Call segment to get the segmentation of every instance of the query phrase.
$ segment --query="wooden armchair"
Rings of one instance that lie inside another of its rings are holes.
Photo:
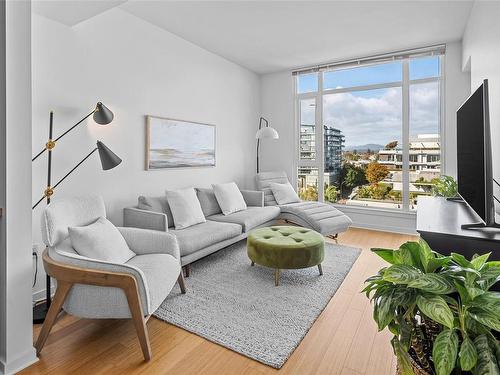
[[[86,197],[58,201],[49,205],[45,210],[42,222],[42,230],[47,248],[43,254],[44,267],[48,275],[57,280],[57,289],[43,326],[36,343],[37,354],[41,352],[51,329],[61,309],[73,315],[85,318],[132,318],[145,360],[151,359],[151,351],[146,324],[149,317],[159,306],[167,296],[177,281],[181,287],[181,292],[185,294],[185,287],[180,265],[180,257],[178,245],[174,236],[169,233],[131,228],[118,228],[135,256],[125,263],[119,264],[88,258],[78,255],[71,245],[68,235],[68,227],[88,225],[100,217],[105,216],[104,204],[101,197]]]

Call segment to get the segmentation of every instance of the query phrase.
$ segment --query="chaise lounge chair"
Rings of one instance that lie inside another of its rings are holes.
[[[346,231],[352,223],[351,219],[346,215],[331,205],[326,203],[311,201],[305,201],[281,205],[278,205],[269,184],[272,182],[279,183],[290,183],[285,172],[260,172],[256,177],[257,189],[264,192],[264,206],[279,206],[281,211],[280,218],[286,221],[305,227],[310,228],[324,235],[332,238],[336,238],[338,233]]]

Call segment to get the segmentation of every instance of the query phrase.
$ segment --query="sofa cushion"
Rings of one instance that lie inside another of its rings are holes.
[[[172,212],[175,228],[176,229],[183,229],[206,221],[194,188],[188,188],[184,189],[180,189],[166,192],[167,199]]]
[[[228,183],[220,184],[213,184],[212,186],[218,203],[221,208],[223,214],[226,215],[239,211],[244,210],[248,207],[247,206],[242,194],[237,185],[233,182]]]
[[[278,172],[261,172],[256,175],[256,179],[257,189],[264,192],[264,206],[270,206],[277,205],[275,198],[271,189],[269,185],[271,182],[280,183],[285,183],[289,182],[286,173],[282,171]]]
[[[145,277],[147,286],[147,290],[149,298],[149,305],[147,308],[143,307],[145,313],[152,314],[161,304],[167,296],[176,282],[180,272],[180,264],[178,260],[169,254],[148,254],[144,255],[138,255],[130,259],[127,263],[140,269],[143,273]]]
[[[138,204],[137,208],[144,210],[167,214],[168,227],[173,227],[174,225],[173,217],[166,196],[153,197],[145,196],[139,196],[138,200]]]
[[[277,218],[281,212],[278,206],[268,206],[266,207],[249,207],[245,210],[228,215],[218,214],[207,217],[208,220],[220,222],[233,223],[241,225],[245,233],[256,227]]]
[[[132,258],[135,254],[128,246],[123,236],[113,224],[104,217],[100,217],[93,223],[86,226],[72,227],[68,228],[69,235],[73,247],[79,255],[89,258],[122,264]]]
[[[283,205],[280,206],[282,218],[287,219],[293,222],[295,217],[299,218],[300,220],[298,224],[306,226],[324,235],[334,234],[345,231],[352,223],[351,219],[346,215],[331,205],[326,203],[307,201]]]
[[[218,203],[214,192],[212,188],[196,188],[197,196],[201,206],[203,212],[205,216],[208,216],[221,213],[222,211]]]
[[[207,247],[238,236],[242,233],[242,227],[236,224],[211,221],[207,221],[204,223],[199,224],[180,230],[173,230],[169,232],[174,234],[176,236],[179,246],[181,256],[185,256]]]

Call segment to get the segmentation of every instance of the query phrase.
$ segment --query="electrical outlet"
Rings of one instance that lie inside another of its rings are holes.
[[[32,255],[34,256],[38,255],[39,244],[33,244],[32,247]]]

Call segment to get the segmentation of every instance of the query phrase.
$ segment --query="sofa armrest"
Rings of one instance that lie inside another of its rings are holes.
[[[248,206],[264,207],[264,194],[262,191],[242,190],[241,191],[242,195],[247,205]]]
[[[166,214],[162,213],[144,210],[136,208],[131,207],[129,208],[124,208],[123,212],[124,224],[125,227],[131,227],[154,230],[165,232],[167,232],[169,223]]]
[[[127,264],[115,263],[89,258],[63,251],[59,251],[53,248],[48,248],[48,256],[55,261],[69,266],[91,270],[106,272],[126,274],[133,276],[136,281],[143,308],[145,312],[149,309],[149,291],[144,273],[138,268],[132,265]]]
[[[151,230],[137,228],[123,227],[118,227],[118,229],[126,241],[131,250],[139,255],[156,253],[169,254],[180,261],[180,252],[178,243],[174,234]]]

